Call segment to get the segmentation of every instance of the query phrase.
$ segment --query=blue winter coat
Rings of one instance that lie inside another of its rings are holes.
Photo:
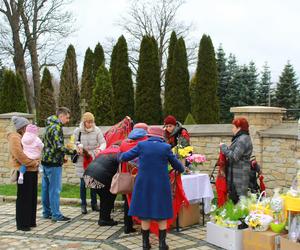
[[[172,166],[172,167],[180,172],[184,172],[184,168],[180,161],[176,159],[171,150],[171,146],[158,137],[151,137],[146,141],[139,142],[136,147],[127,152],[123,153],[120,157],[120,161],[128,161],[137,157],[139,157],[139,163],[138,174],[136,179],[129,211],[129,216],[137,216],[144,219],[161,220],[172,218],[173,216],[171,186],[168,173],[168,161]]]

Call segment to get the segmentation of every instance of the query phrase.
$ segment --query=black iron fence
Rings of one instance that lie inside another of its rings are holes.
[[[286,109],[286,112],[283,118],[285,120],[298,120],[300,117],[300,109]]]

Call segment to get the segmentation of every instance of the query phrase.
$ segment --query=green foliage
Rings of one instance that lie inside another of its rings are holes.
[[[271,83],[271,73],[269,69],[269,67],[266,62],[263,67],[263,70],[261,74],[261,78],[257,87],[257,91],[256,95],[257,99],[257,104],[260,105],[264,106],[268,106],[269,102],[269,94]]]
[[[95,84],[94,83],[95,80],[93,71],[94,69],[94,64],[93,66],[94,60],[94,55],[91,49],[89,48],[85,51],[85,55],[83,69],[81,80],[81,85],[80,98],[81,100],[85,99],[88,106],[86,107],[86,111],[90,111],[90,108],[92,100],[92,92]]]
[[[196,123],[191,113],[188,113],[188,114],[184,122],[184,125],[191,125],[196,124]]]
[[[235,79],[236,75],[238,72],[239,68],[237,64],[236,57],[232,54],[230,54],[227,61],[228,82],[227,88],[227,92],[222,104],[225,111],[224,112],[222,116],[223,116],[223,122],[231,122],[233,118],[233,114],[231,113],[230,112],[230,108],[236,106],[234,103],[235,102],[237,93],[235,92],[239,90],[239,88],[240,82],[234,82],[233,80]]]
[[[221,44],[220,45],[217,52],[217,59],[218,79],[218,96],[220,103],[220,122],[225,123],[228,119],[228,115],[230,107],[229,108],[226,102],[226,97],[228,93],[228,89],[229,81],[230,80],[227,65],[227,61],[226,56]]]
[[[113,92],[113,108],[115,116],[115,122],[122,120],[125,116],[129,116],[133,118],[134,112],[134,93],[133,84],[131,76],[131,70],[129,66],[127,43],[123,35],[118,40],[117,44],[114,46],[111,61],[111,70],[110,68],[112,82]]]
[[[171,106],[172,106],[173,100],[172,89],[174,88],[174,84],[172,82],[172,76],[173,72],[172,68],[174,61],[174,51],[177,41],[177,37],[175,32],[173,31],[171,34],[169,46],[168,51],[168,55],[166,71],[165,76],[165,81],[164,88],[165,86],[164,101],[164,116],[166,116],[170,114],[172,114],[173,110]]]
[[[217,66],[215,56],[214,48],[210,37],[206,35],[203,35],[200,42],[198,57],[198,61],[197,65],[195,83],[193,89],[194,93],[192,93],[192,113],[197,123],[205,123],[203,124],[218,123],[219,121],[219,101],[217,96],[218,84],[218,77]]]
[[[70,45],[67,50],[67,51],[63,67],[61,72],[60,83],[59,106],[65,106],[71,110],[71,116],[70,125],[75,125],[79,123],[81,114],[80,109],[80,101],[79,94],[78,79],[77,66],[75,50],[73,46],[74,45]]]
[[[26,113],[27,111],[27,107],[25,99],[24,90],[24,83],[22,79],[19,75],[20,74],[15,75],[14,71],[8,70],[4,70],[2,86],[1,85],[0,98],[0,113],[17,112],[22,112]]]
[[[95,79],[98,71],[100,67],[100,66],[105,64],[105,59],[104,52],[103,48],[100,43],[97,43],[97,44],[94,50],[94,58],[93,67],[94,67],[93,71],[94,75],[94,79]]]
[[[246,103],[251,106],[256,105],[257,101],[256,96],[256,91],[258,84],[258,75],[256,67],[254,62],[252,60],[249,64],[248,69],[248,75],[246,76],[248,79],[246,86],[246,90],[244,96],[245,94],[246,99]]]
[[[105,67],[104,65],[101,65],[96,76],[96,85],[93,91],[92,102],[92,112],[94,113],[97,125],[112,125],[114,120],[113,109],[112,103],[113,97],[112,99],[113,94],[111,82],[110,75],[108,71]]]
[[[298,106],[297,103],[299,95],[298,85],[297,80],[296,74],[292,65],[291,65],[289,61],[285,66],[281,75],[279,79],[279,83],[277,84],[276,93],[276,102],[279,107],[287,108],[287,109],[291,108],[295,108]]]
[[[43,72],[43,75],[41,83],[40,95],[39,106],[39,110],[37,113],[37,121],[39,126],[45,126],[45,120],[51,115],[55,114],[56,109],[56,105],[54,97],[54,89],[52,83],[52,78],[50,72],[46,67]]]
[[[141,122],[145,122],[149,124],[160,124],[162,121],[162,109],[160,93],[160,71],[158,55],[158,49],[157,44],[154,38],[148,36],[144,36],[141,43],[137,75],[137,79],[136,94],[135,117],[137,121]]]
[[[173,62],[171,66],[171,73],[169,77],[170,82],[168,88],[165,92],[165,103],[166,111],[165,109],[166,114],[170,114],[175,116],[178,121],[183,122],[190,111],[190,104],[189,81],[189,75],[187,57],[185,43],[181,36],[176,43],[175,47],[173,51]]]

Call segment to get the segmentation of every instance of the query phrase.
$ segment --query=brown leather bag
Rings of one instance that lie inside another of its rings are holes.
[[[127,194],[132,193],[134,184],[134,180],[135,178],[131,173],[131,172],[122,173],[121,170],[121,164],[119,164],[119,168],[116,174],[113,176],[111,185],[110,190],[111,193],[114,194]]]

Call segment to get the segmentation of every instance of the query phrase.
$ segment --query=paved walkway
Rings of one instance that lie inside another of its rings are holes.
[[[99,227],[97,223],[98,219],[98,213],[88,211],[88,215],[81,215],[79,207],[63,206],[61,208],[64,215],[72,218],[71,222],[55,223],[41,217],[41,206],[38,206],[38,210],[37,227],[28,232],[17,231],[15,224],[15,203],[0,203],[0,249],[12,250],[19,249],[52,249],[50,250],[65,249],[118,249],[122,250],[129,249],[134,250],[141,249],[141,237],[140,233],[125,235],[123,232],[123,225],[122,211],[118,210],[113,213],[113,218],[119,222],[119,225],[112,227]],[[203,250],[220,249],[204,241],[206,232],[204,227],[197,225],[176,232],[172,229],[167,238],[170,249],[176,249],[180,250],[189,249],[199,249]],[[156,236],[151,235],[151,239],[152,249],[158,249],[158,242]]]

